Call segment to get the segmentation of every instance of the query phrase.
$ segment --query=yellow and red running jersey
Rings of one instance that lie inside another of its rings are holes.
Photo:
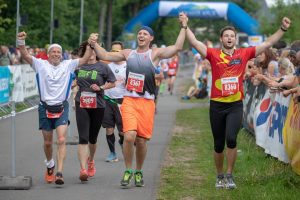
[[[250,47],[248,48],[235,49],[233,55],[229,55],[224,53],[221,49],[211,48],[207,48],[207,54],[206,58],[210,61],[212,69],[212,77],[211,100],[221,102],[233,102],[237,101],[242,100],[244,96],[243,83],[243,79],[245,71],[247,61],[250,59],[255,57],[255,47]]]

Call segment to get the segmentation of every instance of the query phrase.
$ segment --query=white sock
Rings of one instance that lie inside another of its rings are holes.
[[[52,168],[55,164],[55,160],[54,162],[53,158],[49,161],[46,160],[44,161],[47,167],[48,168]]]

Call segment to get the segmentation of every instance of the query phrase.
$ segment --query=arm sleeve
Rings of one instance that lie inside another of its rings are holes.
[[[246,55],[248,55],[248,59],[251,59],[255,57],[256,52],[256,48],[254,46],[252,47],[246,48]]]
[[[210,61],[211,61],[211,58],[213,49],[211,48],[207,48],[206,59]]]
[[[70,62],[68,66],[69,66],[71,72],[74,72],[75,70],[79,65],[79,59],[73,59],[69,60]]]
[[[45,61],[41,59],[38,59],[33,56],[32,57],[32,65],[31,66],[35,72],[38,72],[40,67],[44,64]]]

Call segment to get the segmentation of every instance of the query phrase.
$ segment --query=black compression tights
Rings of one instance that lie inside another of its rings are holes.
[[[210,104],[210,120],[214,141],[214,148],[216,153],[222,153],[224,149],[225,143],[225,139],[228,148],[235,148],[237,144],[236,139],[237,141],[237,135],[240,129],[242,124],[243,110],[243,105],[242,101],[235,102],[231,103],[226,103],[211,101]]]
[[[88,144],[88,143],[92,144],[96,144],[99,131],[101,126],[104,113],[104,108],[87,109],[81,108],[80,107],[78,102],[76,102],[76,119],[79,137],[79,144]]]

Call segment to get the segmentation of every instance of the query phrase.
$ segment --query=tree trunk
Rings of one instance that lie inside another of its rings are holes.
[[[136,2],[138,3],[134,3],[133,6],[133,12],[132,10],[133,16],[136,16],[140,10],[139,5],[140,7],[140,3]]]
[[[107,7],[107,3],[105,1],[101,0],[100,1],[101,8],[100,10],[99,17],[98,26],[98,30],[100,42],[104,41],[104,37],[105,23],[106,13]]]
[[[110,2],[109,0],[108,6],[107,13],[108,11],[107,24],[107,30],[106,45],[106,49],[110,49],[112,40],[112,16],[113,0],[111,0]]]

